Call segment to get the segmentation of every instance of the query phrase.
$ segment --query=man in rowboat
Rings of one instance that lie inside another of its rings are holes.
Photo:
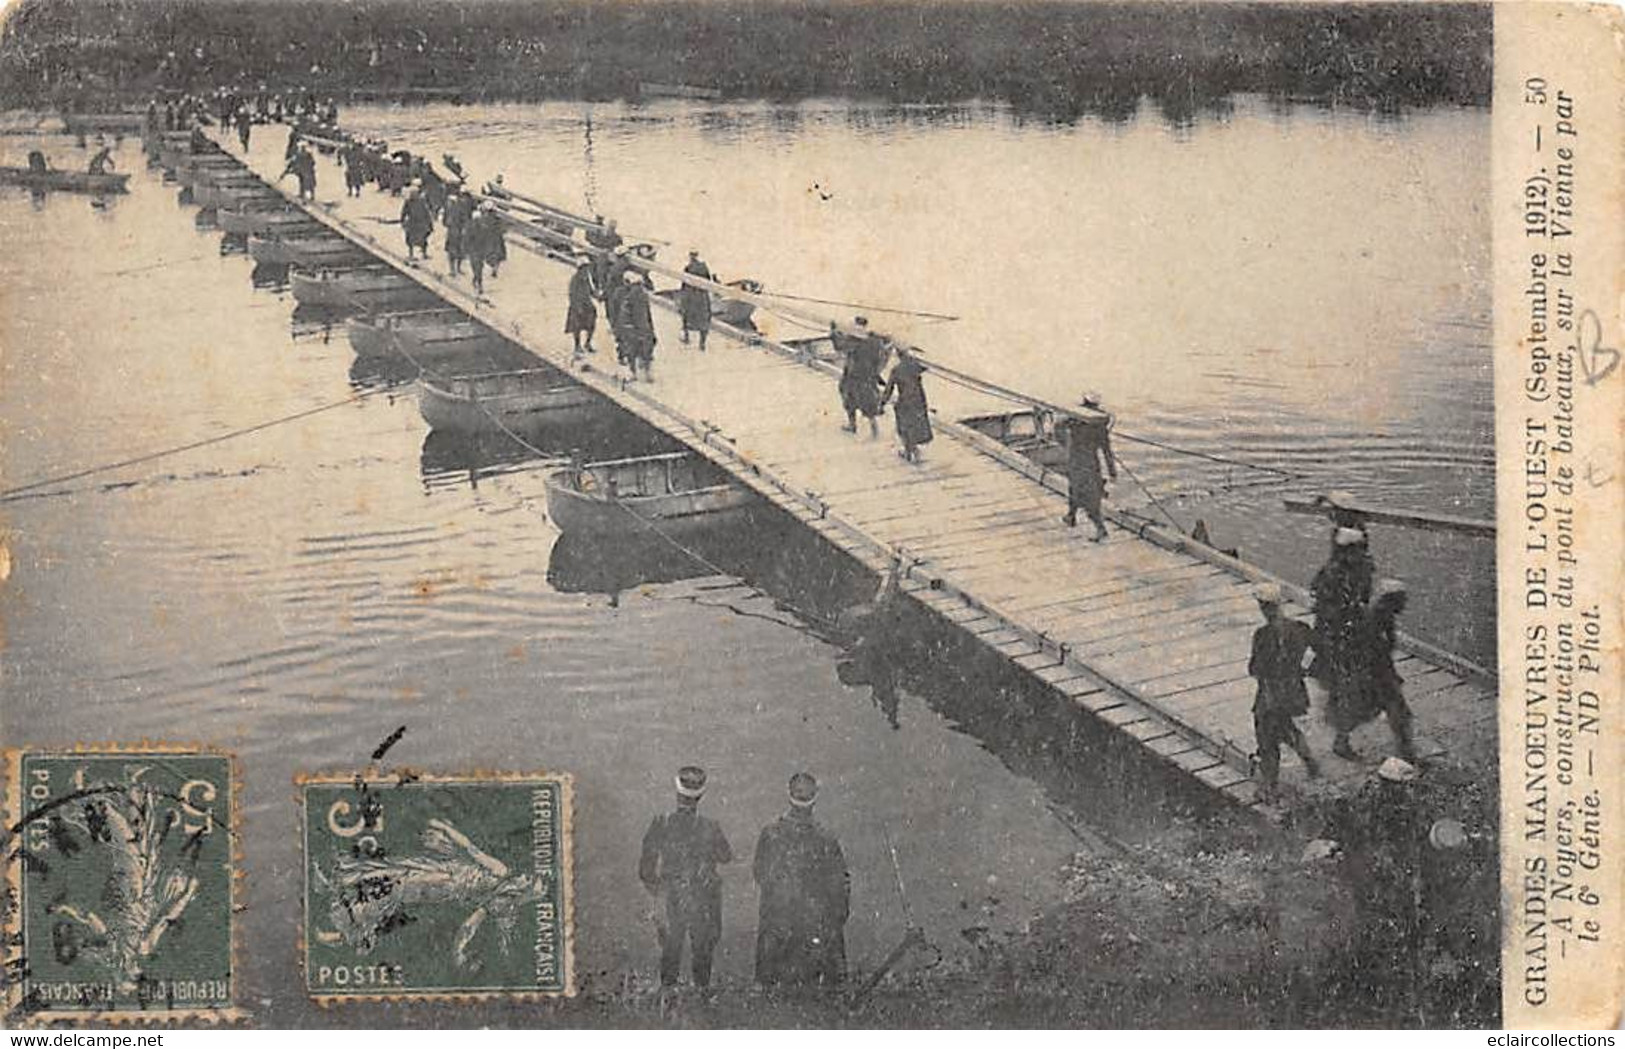
[[[110,148],[108,147],[104,136],[97,136],[98,151],[89,161],[87,167],[88,174],[95,175],[107,174],[109,169],[113,167]]]

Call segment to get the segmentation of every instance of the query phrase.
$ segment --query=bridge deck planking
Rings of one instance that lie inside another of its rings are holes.
[[[1223,745],[1251,750],[1251,685],[1243,662],[1257,621],[1246,580],[1183,552],[1137,539],[1118,528],[1104,545],[1086,541],[1087,523],[1072,531],[1055,520],[1065,499],[1033,480],[1038,470],[1014,463],[945,425],[920,466],[899,459],[888,424],[878,440],[842,433],[838,396],[827,372],[733,337],[719,324],[706,354],[679,344],[675,315],[657,307],[655,383],[628,389],[614,377],[607,344],[582,368],[571,359],[562,326],[569,269],[514,246],[500,278],[487,284],[489,301],[477,302],[436,256],[403,272],[549,363],[565,369],[604,396],[679,438],[869,567],[883,571],[894,548],[923,563],[910,570],[914,578],[942,576],[944,590],[905,587],[916,599],[1070,699],[1097,712],[1158,755],[1237,803],[1251,804],[1257,795],[1241,763]],[[1479,750],[1494,730],[1492,693],[1447,669],[1424,664],[1408,676],[1421,726],[1437,723]],[[368,189],[361,198],[336,197],[329,189],[311,214],[400,269],[405,251],[398,231],[379,224],[398,217],[400,201]],[[281,171],[281,152],[263,136],[248,163],[269,181]],[[1328,756],[1326,785],[1351,786],[1369,767]],[[1356,740],[1375,759],[1386,750],[1381,728],[1367,725]],[[1317,713],[1303,722],[1318,751],[1326,754],[1330,736]],[[1282,779],[1303,789],[1302,772],[1287,758]],[[323,170],[323,185],[338,183],[336,168]]]

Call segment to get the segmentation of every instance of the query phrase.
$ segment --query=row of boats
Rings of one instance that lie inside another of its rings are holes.
[[[323,312],[341,326],[357,359],[405,358],[415,373],[419,412],[432,430],[481,437],[497,433],[519,441],[544,430],[581,431],[601,423],[613,408],[589,389],[396,271],[309,217],[225,152],[194,153],[188,134],[166,133],[148,147],[152,163],[181,185],[184,198],[213,214],[213,226],[241,241],[258,266],[287,267],[287,284],[300,307]],[[711,462],[687,452],[574,463],[549,475],[545,487],[549,514],[563,533],[598,536],[635,535],[653,530],[673,538],[720,525],[745,523],[764,506]]]
[[[404,360],[415,375],[418,409],[431,430],[480,438],[497,434],[522,442],[538,432],[582,432],[602,424],[615,410],[596,393],[312,219],[224,151],[194,152],[187,133],[163,133],[148,146],[152,164],[182,186],[183,198],[213,213],[213,225],[240,243],[259,266],[285,268],[287,285],[300,307],[321,312],[342,328],[358,361]],[[563,533],[623,537],[652,531],[677,539],[711,527],[746,524],[767,505],[704,457],[681,451],[573,464],[546,478],[548,512]],[[1046,463],[1065,454],[1038,416],[1017,412],[964,420],[975,428]]]

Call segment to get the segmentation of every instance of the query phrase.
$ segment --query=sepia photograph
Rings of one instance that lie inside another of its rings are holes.
[[[1492,156],[1497,20],[1490,4],[821,0],[17,0],[0,19],[0,729],[7,751],[7,1024],[93,1026],[119,1017],[265,1028],[1492,1028],[1502,1025],[1503,939]]]

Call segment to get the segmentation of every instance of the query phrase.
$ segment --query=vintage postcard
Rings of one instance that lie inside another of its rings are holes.
[[[197,748],[141,746],[8,750],[6,1020],[16,1023],[68,1020],[217,1021],[234,1017],[236,1008],[235,907],[240,873],[236,824],[237,789],[231,757]]]
[[[319,1000],[549,995],[573,994],[568,779],[562,776],[495,775],[446,777],[304,779],[300,784],[305,858],[304,970],[307,992]]]
[[[14,0],[0,23],[0,730],[24,755],[65,755],[79,739],[196,739],[238,755],[248,814],[230,870],[246,885],[228,997],[174,1001],[172,1013],[250,1002],[256,1027],[1535,1028],[1612,1026],[1622,1007],[1621,676],[1625,381],[1625,23],[1617,6],[1576,3],[1334,3],[843,0]],[[106,800],[62,814],[73,855],[22,877],[38,912],[15,988],[81,988],[139,1009],[149,962],[103,959]],[[154,947],[167,988],[212,986],[217,928],[204,888]],[[98,766],[84,775],[128,791],[183,788]],[[14,812],[12,846],[62,846]],[[79,768],[39,756],[55,791]]]

